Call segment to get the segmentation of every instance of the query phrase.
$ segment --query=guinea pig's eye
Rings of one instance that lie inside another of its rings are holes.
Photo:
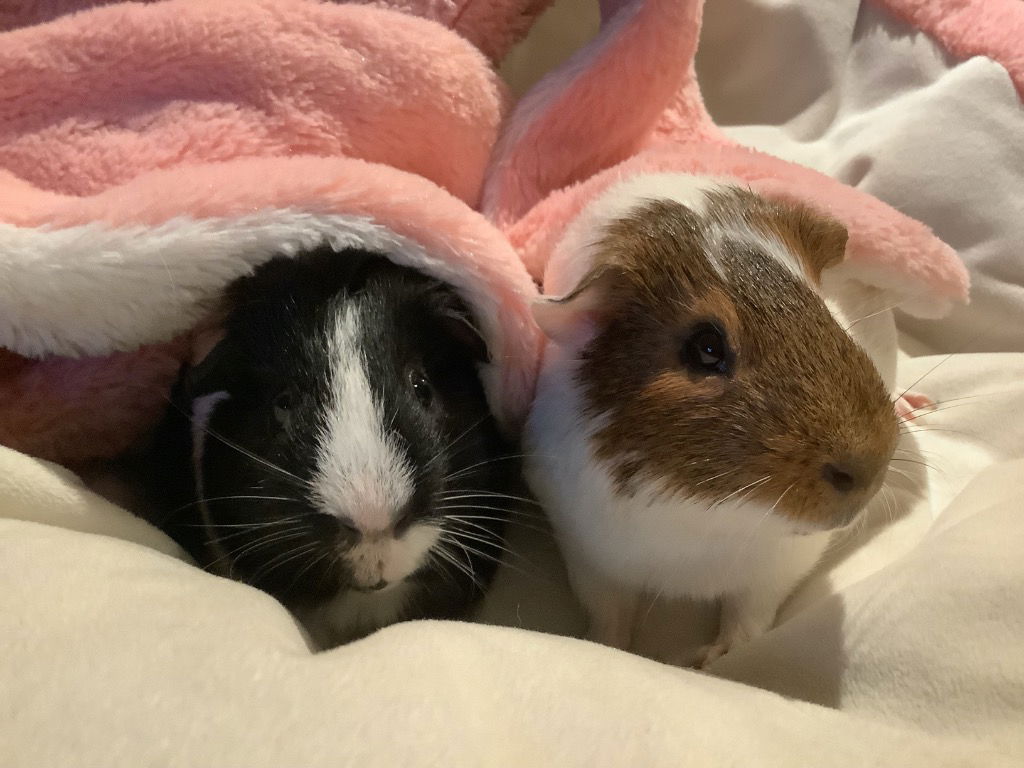
[[[409,375],[410,383],[414,393],[421,405],[425,408],[429,407],[433,400],[433,390],[424,372],[418,369],[413,369]]]
[[[276,396],[273,401],[273,408],[275,417],[281,426],[287,427],[291,420],[292,404],[293,406],[291,393],[287,391],[283,391]]]
[[[708,375],[728,373],[730,364],[728,344],[724,333],[714,324],[705,322],[696,326],[685,340],[680,351],[680,357],[682,364],[694,372]]]

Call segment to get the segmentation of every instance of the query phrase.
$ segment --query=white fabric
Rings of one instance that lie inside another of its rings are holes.
[[[9,766],[72,765],[360,765],[656,766],[740,764],[775,765],[996,765],[1024,757],[1024,661],[1019,642],[1024,630],[1021,492],[1022,459],[978,472],[997,459],[1024,455],[1024,426],[1004,415],[1024,407],[1024,355],[979,355],[952,358],[925,379],[940,399],[980,394],[925,419],[930,430],[915,436],[933,465],[927,495],[888,526],[886,504],[879,504],[858,537],[865,545],[837,552],[833,566],[806,585],[771,634],[719,662],[716,672],[784,695],[669,667],[576,640],[512,629],[443,623],[401,625],[327,654],[311,655],[300,629],[274,600],[248,587],[207,575],[173,556],[175,547],[135,519],[93,496],[65,472],[0,448],[0,517],[0,539],[0,765]],[[480,618],[531,629],[573,633],[581,628],[549,538],[519,526],[515,550]],[[649,645],[664,642],[676,613],[658,606],[643,628]],[[905,374],[915,378],[944,357],[917,360]]]
[[[298,626],[276,602],[253,589],[198,572],[165,537],[85,490],[71,474],[0,448],[0,765],[392,766],[1012,765],[1024,762],[1024,501],[1024,276],[1019,252],[1024,164],[1018,147],[1024,116],[1004,72],[987,60],[949,61],[930,42],[850,0],[711,0],[705,26],[718,58],[701,56],[708,100],[716,114],[760,146],[838,174],[921,218],[961,249],[976,273],[975,305],[938,324],[904,324],[906,346],[959,352],[901,361],[900,379],[944,404],[916,422],[894,466],[911,488],[880,496],[861,525],[784,607],[776,630],[720,660],[708,677],[550,633],[576,634],[583,626],[549,537],[533,529],[536,519],[515,526],[514,549],[479,617],[501,627],[428,622],[397,626],[331,653],[312,655]],[[644,649],[655,652],[685,627],[694,646],[712,631],[706,607],[652,605],[640,635]],[[1013,352],[968,355],[962,345],[974,335],[976,348]]]
[[[902,328],[929,348],[946,352],[1024,350],[1024,113],[1010,77],[1001,66],[982,56],[959,62],[949,57],[941,47],[870,1],[834,0],[711,0],[707,6],[697,66],[709,112],[738,140],[781,157],[813,167],[872,194],[925,224],[961,254],[973,274],[972,303],[939,323],[901,317]]]

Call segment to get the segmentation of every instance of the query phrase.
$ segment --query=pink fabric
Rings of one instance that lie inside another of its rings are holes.
[[[537,290],[507,240],[467,204],[475,201],[504,102],[503,91],[483,56],[459,36],[433,23],[388,10],[287,0],[168,0],[153,5],[125,4],[96,9],[0,35],[0,166],[0,316],[0,408],[0,442],[56,461],[83,461],[115,455],[152,425],[188,345],[187,332],[225,284],[270,255],[222,254],[198,266],[161,252],[145,267],[146,295],[127,277],[141,257],[132,248],[210,222],[255,222],[277,213],[340,217],[405,238],[423,251],[398,252],[391,257],[454,284],[481,320],[494,358],[483,377],[493,406],[502,423],[514,432],[531,398],[539,341],[527,308]],[[40,265],[31,244],[66,235],[72,255]],[[102,232],[126,233],[117,253],[103,251]],[[90,359],[53,358],[32,362],[21,355],[88,354]],[[84,284],[98,296],[81,295]]]
[[[130,179],[141,171],[191,162],[212,162],[236,157],[299,154],[360,157],[420,174],[473,205],[504,107],[502,87],[479,53],[456,37],[419,18],[373,8],[282,0],[176,0],[143,7],[132,4],[115,5],[6,34],[0,49],[0,70],[5,96],[0,102],[0,166],[42,188],[73,194],[89,194]]]
[[[798,199],[841,220],[851,232],[846,259],[863,280],[905,293],[907,310],[927,317],[944,313],[952,302],[966,301],[969,282],[965,267],[953,251],[922,225],[872,197],[811,170],[738,146],[714,125],[704,107],[693,66],[703,4],[701,0],[605,2],[602,34],[559,70],[547,77],[519,104],[505,126],[489,170],[483,198],[485,213],[507,231],[534,277],[543,281],[547,293],[565,265],[548,263],[556,243],[585,205],[614,182],[637,174],[663,171],[728,176],[747,182],[771,197]],[[613,124],[612,130],[595,129]]]
[[[397,10],[410,15],[433,20],[461,34],[494,61],[500,61],[513,45],[523,37],[538,16],[553,0],[349,0],[354,4],[365,4],[377,7]],[[0,31],[9,30],[49,21],[73,12],[115,3],[122,0],[14,0],[0,3]],[[155,0],[136,0],[136,2],[151,2]]]
[[[1019,0],[872,0],[935,38],[954,55],[961,58],[981,55],[993,59],[1006,69],[1015,85],[1019,96],[1024,100],[1024,3]]]

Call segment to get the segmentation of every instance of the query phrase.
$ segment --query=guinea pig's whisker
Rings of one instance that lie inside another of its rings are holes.
[[[968,395],[952,398],[948,398],[944,400],[931,402],[923,405],[908,409],[907,413],[914,413],[918,411],[923,411],[927,413],[931,413],[941,409],[940,406],[965,400],[972,400],[1004,394],[1012,394],[1012,391],[1008,390],[1007,391],[990,393],[981,393],[972,395]],[[895,404],[898,400],[898,398],[892,402]]]
[[[472,495],[461,495],[435,499],[437,504],[461,503],[469,505],[480,505],[483,509],[487,503],[497,505],[499,510],[510,514],[515,514],[531,516],[535,514],[532,509],[525,509],[519,508],[524,502],[514,499],[507,499],[500,496]]]
[[[310,483],[264,458],[257,455],[211,429],[207,427],[204,432],[253,461],[295,482],[302,488],[308,488]]]
[[[274,537],[268,537],[259,541],[241,545],[229,551],[225,551],[224,557],[235,560],[239,559],[248,554],[256,552],[268,546],[305,537],[305,532],[289,532],[289,533]]]
[[[733,471],[728,469],[728,471],[720,473],[708,478],[706,478],[694,484],[697,486],[714,480],[729,474]]]
[[[485,470],[484,468],[506,459],[504,457],[477,462],[472,465],[444,475],[441,482],[448,484],[465,480],[482,474]]]
[[[999,321],[997,320],[988,324],[976,333],[971,336],[962,344],[952,352],[948,354],[903,391],[903,392],[894,399],[899,400],[922,381],[933,373],[938,368],[950,360],[953,356],[962,352],[991,329],[995,327]]]
[[[923,292],[917,294],[908,296],[895,303],[889,305],[863,316],[859,317],[848,324],[843,330],[846,331],[863,321],[883,313],[897,308],[902,304],[909,300],[918,296],[923,295]]]
[[[451,481],[470,473],[477,468],[504,461],[513,461],[536,456],[542,458],[551,459],[554,457],[544,456],[537,454],[517,453],[519,454],[506,454],[501,456],[478,462],[467,467],[462,468],[455,472],[449,474],[444,477],[445,482]]]
[[[445,563],[456,569],[456,571],[468,577],[479,588],[481,587],[480,583],[472,568],[461,562],[455,557],[454,553],[444,545],[455,543],[443,536],[439,540],[439,545],[431,551]]]
[[[278,543],[308,536],[308,529],[298,530],[290,530],[268,534],[252,542],[248,542],[225,552],[222,556],[209,564],[212,565],[225,559],[236,560],[248,554]]]
[[[510,501],[531,505],[537,507],[541,506],[539,502],[535,499],[530,499],[523,496],[515,496],[511,494],[501,494],[497,493],[492,490],[466,490],[459,488],[454,490],[449,494],[438,494],[438,501],[459,501],[463,499],[506,499]]]
[[[296,515],[283,518],[278,518],[269,520],[246,523],[205,523],[189,524],[189,527],[214,528],[230,528],[253,529],[270,527],[278,525],[291,523],[302,519],[302,515]]]
[[[887,503],[888,523],[890,524],[895,521],[899,510],[899,506],[894,491],[890,488],[884,485],[882,488],[884,499],[885,497]]]
[[[450,441],[429,460],[426,464],[426,468],[430,468],[433,464],[448,453],[458,442],[464,438],[489,418],[489,415],[485,415],[472,424],[456,437]]]
[[[298,500],[288,497],[252,495],[231,495],[233,496],[210,497],[196,500],[180,506],[167,513],[170,516],[189,508],[195,506],[209,502],[221,501],[250,500],[280,501],[298,503],[302,503]]]
[[[489,561],[510,569],[527,576],[533,576],[534,574],[519,567],[500,556],[483,551],[475,547],[460,540],[452,541],[458,546],[468,555],[475,555]],[[536,565],[521,554],[505,549],[505,553],[516,557],[532,567]]]
[[[539,533],[550,533],[547,529],[521,520],[482,515],[446,515],[444,517],[459,520],[479,520],[506,523],[517,526],[521,528]],[[445,512],[451,509],[467,509],[473,511],[479,508],[468,506],[464,506],[443,508]]]
[[[212,532],[218,543],[222,544],[231,539],[246,535],[250,531],[244,530],[240,530],[227,533]]]
[[[914,456],[941,456],[941,452],[918,448],[916,446],[911,448],[898,445],[894,450],[894,454],[904,454]]]
[[[479,510],[497,512],[507,512],[506,509],[499,507],[485,505],[471,504],[453,504],[449,505],[444,505],[437,507],[438,511],[463,510]]]
[[[273,558],[258,569],[252,576],[252,581],[254,582],[264,575],[267,575],[291,562],[300,559],[305,556],[313,554],[318,547],[318,543],[311,542],[301,546],[287,551]]]
[[[298,483],[300,487],[308,488],[310,483],[265,459],[251,452],[222,435],[208,426],[203,426],[201,431],[256,462]],[[191,425],[196,426],[192,414],[179,406],[166,394],[162,396],[169,404],[173,408],[188,420]]]
[[[950,405],[937,405],[929,410],[912,409],[921,411],[911,416],[907,416],[903,417],[903,422],[908,423],[914,422],[919,418],[926,416],[931,416],[937,413],[968,406],[974,406],[979,404],[976,402],[967,402]],[[922,406],[921,409],[928,408],[928,406]]]
[[[496,544],[501,542],[501,536],[495,533],[485,526],[481,524],[473,522],[468,518],[457,516],[446,516],[446,520],[453,521],[458,525],[464,526],[468,526],[491,538]]]
[[[905,472],[895,467],[889,466],[887,469],[887,473],[891,473],[908,480],[913,480],[912,476]]]
[[[458,557],[458,552],[452,548],[446,551],[452,556],[453,562],[458,563],[465,574],[470,575],[474,574],[471,560],[468,556],[468,552],[465,547],[460,544],[457,539],[451,536],[449,531],[442,528],[438,541],[449,545],[458,546],[461,552],[466,558],[464,562]]]
[[[313,567],[326,559],[332,555],[332,550],[328,549],[324,549],[318,557],[310,560],[297,572],[289,584],[288,591],[295,587],[301,577]]]
[[[900,431],[905,435],[916,434],[926,432],[947,432],[979,441],[994,447],[995,445],[976,434],[965,431],[948,427],[941,427],[924,426],[910,429],[905,428]]]
[[[446,581],[454,586],[458,587],[458,582],[455,576],[447,566],[447,562],[440,556],[436,548],[428,552],[428,558],[427,562],[438,565],[437,572],[444,577]]]
[[[929,468],[934,470],[939,471],[938,468],[927,462],[914,459],[906,458],[898,458],[894,457],[889,460],[895,462],[910,463],[915,464]]]
[[[513,523],[524,526],[538,522],[537,517],[531,514],[512,514],[505,508],[486,505],[466,504],[449,504],[440,505],[435,508],[439,513],[447,513],[452,511],[473,512],[497,512],[503,517],[472,515],[478,518]]]
[[[708,510],[708,512],[744,491],[749,489],[753,490],[757,486],[770,480],[771,476],[767,475],[744,486],[711,505]]]
[[[485,535],[481,535],[475,531],[470,531],[459,528],[457,524],[446,528],[445,532],[460,540],[464,539],[470,541],[474,541],[494,548],[500,551],[512,553],[511,551],[504,543],[501,538],[484,529]]]

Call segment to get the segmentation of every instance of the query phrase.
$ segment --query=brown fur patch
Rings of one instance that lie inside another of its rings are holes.
[[[723,203],[741,212],[741,221],[750,224],[769,214],[759,198],[738,189],[732,200],[715,199],[705,220],[675,202],[653,201],[607,227],[595,271],[605,274],[603,326],[583,351],[579,376],[590,416],[604,415],[608,419],[593,439],[597,455],[611,465],[619,490],[626,493],[635,478],[663,482],[666,490],[713,501],[749,495],[790,518],[828,527],[846,523],[876,490],[897,438],[897,424],[892,404],[872,363],[836,322],[816,293],[739,230],[732,236]],[[680,361],[680,348],[692,329],[701,322],[713,322],[724,331],[736,362],[728,376],[692,373]],[[826,463],[838,463],[856,476],[856,488],[840,494],[821,474]]]
[[[727,194],[712,194],[708,215],[723,223],[731,221],[742,221],[764,235],[777,241],[798,259],[806,275],[816,284],[820,283],[822,270],[840,263],[844,259],[848,233],[843,225],[831,217],[816,212],[805,205],[796,202],[768,200],[746,190],[734,187]]]

